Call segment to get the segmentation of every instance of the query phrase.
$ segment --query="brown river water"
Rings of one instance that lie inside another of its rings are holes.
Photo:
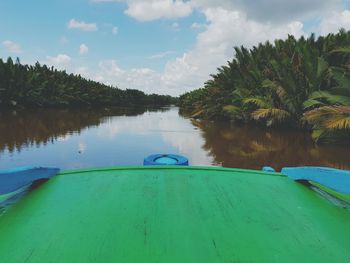
[[[130,165],[141,165],[145,156],[155,153],[173,153],[188,156],[191,165],[210,165],[241,168],[260,169],[264,166],[271,166],[279,170],[283,167],[290,166],[302,166],[306,165],[335,167],[345,169],[350,169],[350,147],[341,145],[323,146],[314,145],[309,134],[297,131],[275,130],[251,126],[242,126],[221,121],[203,121],[193,120],[180,116],[176,107],[171,107],[160,109],[134,109],[92,110],[42,110],[20,111],[0,111],[0,169],[22,166],[46,166],[67,169]]]

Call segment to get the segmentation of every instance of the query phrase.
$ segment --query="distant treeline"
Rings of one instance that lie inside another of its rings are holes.
[[[90,106],[100,106],[104,107],[113,106],[146,105],[156,105],[160,106],[173,104],[177,102],[177,99],[170,96],[158,95],[156,94],[148,95],[141,91],[131,89],[123,90],[83,78],[79,75],[69,74],[64,71],[60,71],[51,67],[37,63],[33,66],[29,65],[22,65],[18,57],[15,62],[9,57],[6,62],[0,59],[0,107],[4,108],[13,107],[67,107]]]
[[[276,40],[273,44],[268,42],[249,49],[242,47],[236,47],[234,59],[218,69],[218,73],[211,75],[212,79],[205,83],[205,87],[185,94],[180,97],[180,102],[181,111],[191,116],[201,118],[222,118],[235,121],[246,122],[254,122],[269,126],[310,129],[316,142],[348,141],[350,137],[350,32],[341,29],[338,34],[331,34],[316,38],[313,34],[308,38],[302,37],[298,39],[290,35],[286,40]]]

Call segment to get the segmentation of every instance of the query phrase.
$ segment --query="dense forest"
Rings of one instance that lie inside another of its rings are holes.
[[[350,31],[341,30],[336,34],[331,34],[316,38],[314,34],[307,38],[302,37],[298,39],[290,35],[286,40],[275,40],[274,43],[267,42],[249,49],[242,47],[236,47],[234,59],[218,69],[218,73],[212,75],[210,80],[206,82],[205,87],[185,94],[180,97],[180,105],[182,113],[199,118],[222,118],[246,123],[253,122],[268,126],[307,129],[312,130],[312,136],[316,142],[349,141],[350,135]]]
[[[157,95],[155,94],[147,95],[141,91],[129,89],[123,90],[85,79],[78,75],[68,74],[64,71],[60,71],[37,63],[33,66],[21,64],[19,58],[15,62],[9,57],[6,62],[0,59],[0,108],[19,107],[67,107],[90,106],[101,106],[105,107],[112,106],[153,105],[163,106],[175,103],[176,99],[170,96]]]

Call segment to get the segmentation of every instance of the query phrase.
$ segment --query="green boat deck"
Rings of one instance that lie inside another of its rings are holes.
[[[255,171],[219,168],[189,167],[118,167],[112,168],[63,172],[27,195],[12,206],[0,217],[0,262],[8,263],[67,262],[120,262],[125,263],[152,262],[212,262],[350,262],[350,212],[346,209],[336,206],[313,191],[277,173],[273,174]]]

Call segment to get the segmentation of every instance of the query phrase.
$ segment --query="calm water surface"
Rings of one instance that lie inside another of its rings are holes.
[[[179,116],[177,107],[158,110],[134,109],[120,109],[99,111],[85,110],[46,110],[34,111],[0,112],[0,169],[21,166],[52,166],[64,169],[126,165],[141,165],[144,157],[153,153],[178,153],[188,157],[192,165],[215,165],[227,167],[234,167],[259,169],[263,166],[268,165],[279,169],[286,166],[315,165],[350,169],[350,148],[345,146],[317,146],[312,143],[309,134],[292,131],[278,131],[254,127],[234,125],[226,122],[196,121]]]

